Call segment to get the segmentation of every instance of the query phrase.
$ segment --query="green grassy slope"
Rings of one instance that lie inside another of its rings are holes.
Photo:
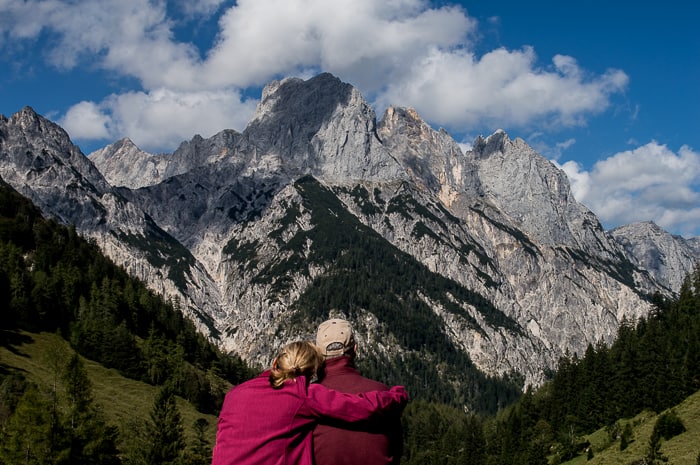
[[[659,415],[652,412],[644,412],[633,418],[620,420],[622,426],[630,422],[633,432],[632,440],[624,451],[620,451],[620,439],[612,441],[605,427],[586,437],[590,441],[594,456],[588,461],[585,454],[565,463],[571,465],[631,464],[640,460],[646,456],[653,429]],[[661,453],[668,458],[667,464],[680,465],[697,465],[700,452],[700,390],[672,409],[687,428],[685,432],[666,441],[661,441]]]
[[[159,388],[148,384],[123,377],[115,370],[105,368],[101,365],[89,360],[83,360],[92,384],[94,398],[106,415],[108,423],[118,427],[122,437],[134,427],[135,422],[148,420]],[[54,381],[57,366],[64,366],[66,362],[73,352],[67,342],[57,335],[48,333],[33,333],[21,332],[22,342],[10,347],[0,347],[0,367],[8,371],[16,370],[24,374],[28,380],[42,386],[51,386]],[[216,430],[216,416],[199,413],[188,401],[178,398],[177,403],[183,422],[186,438],[189,443],[194,436],[192,424],[199,418],[207,419],[206,437],[213,447]]]

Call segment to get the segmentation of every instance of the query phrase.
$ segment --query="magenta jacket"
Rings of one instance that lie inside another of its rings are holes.
[[[399,386],[387,391],[376,391],[353,395],[331,390],[318,384],[307,385],[305,378],[301,376],[294,381],[287,381],[281,389],[273,389],[269,382],[269,371],[265,371],[255,378],[235,387],[227,394],[219,417],[217,435],[213,455],[212,465],[313,465],[311,435],[312,429],[320,418],[331,418],[348,422],[358,422],[384,413],[397,414],[405,405],[408,398],[405,389]]]

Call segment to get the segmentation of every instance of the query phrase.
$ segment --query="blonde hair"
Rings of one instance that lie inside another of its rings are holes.
[[[306,376],[307,381],[314,376],[323,362],[323,356],[317,346],[308,341],[297,341],[284,346],[277,357],[273,361],[269,379],[273,388],[281,388],[285,381],[301,376]]]

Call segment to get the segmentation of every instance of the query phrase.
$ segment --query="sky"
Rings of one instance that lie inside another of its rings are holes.
[[[8,117],[26,106],[61,125],[85,154],[127,136],[142,149],[152,153],[170,153],[197,134],[207,138],[224,129],[243,130],[255,111],[264,84],[290,76],[308,78],[327,71],[358,88],[380,117],[388,105],[413,108],[435,129],[444,128],[468,151],[475,138],[503,128],[511,139],[520,138],[567,173],[575,198],[593,211],[606,229],[638,221],[653,221],[667,231],[687,238],[700,236],[700,35],[697,31],[700,2],[681,0],[627,2],[622,0],[552,1],[480,0],[468,1],[384,0],[0,0],[0,113]]]

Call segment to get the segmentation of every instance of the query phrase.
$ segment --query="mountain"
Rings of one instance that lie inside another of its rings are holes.
[[[666,287],[667,291],[678,292],[689,271],[697,265],[700,254],[700,238],[687,239],[668,233],[652,222],[640,222],[616,228],[610,231],[610,235],[623,246],[628,255],[636,265],[649,271],[656,281]]]
[[[227,129],[207,139],[196,135],[171,154],[149,155],[125,139],[84,157],[60,127],[26,108],[8,118],[0,117],[0,177],[43,209],[94,240],[112,258],[156,291],[176,300],[183,312],[224,349],[265,366],[276,348],[287,340],[312,336],[316,324],[330,315],[345,315],[356,325],[366,369],[396,380],[437,381],[440,392],[467,403],[476,400],[468,382],[487,378],[462,376],[465,367],[473,367],[488,377],[518,373],[526,383],[539,384],[564,352],[583,354],[588,344],[611,343],[623,318],[635,319],[651,311],[650,296],[657,291],[669,297],[678,291],[676,275],[692,270],[692,258],[700,258],[697,246],[685,262],[668,253],[666,268],[643,260],[634,244],[647,237],[642,230],[634,241],[629,230],[606,234],[595,215],[574,199],[566,175],[520,139],[511,140],[503,130],[477,140],[466,154],[446,131],[431,129],[413,109],[388,107],[380,121],[357,89],[326,73],[307,80],[291,78],[266,85],[255,115],[242,133]]]
[[[212,325],[208,315],[216,312],[218,302],[211,303],[212,293],[216,288],[207,273],[187,249],[159,226],[138,206],[130,202],[106,181],[94,164],[71,142],[66,132],[57,125],[36,114],[31,108],[27,107],[8,118],[0,115],[0,178],[36,204],[44,214],[66,224],[74,224],[79,232],[97,243],[104,252],[133,275],[149,283],[155,292],[183,302],[182,310],[196,322],[202,331],[208,331]],[[198,283],[190,287],[190,293],[186,295],[178,290],[187,287],[191,283]],[[192,304],[192,299],[197,299],[197,305]],[[199,295],[199,289],[208,295]]]

